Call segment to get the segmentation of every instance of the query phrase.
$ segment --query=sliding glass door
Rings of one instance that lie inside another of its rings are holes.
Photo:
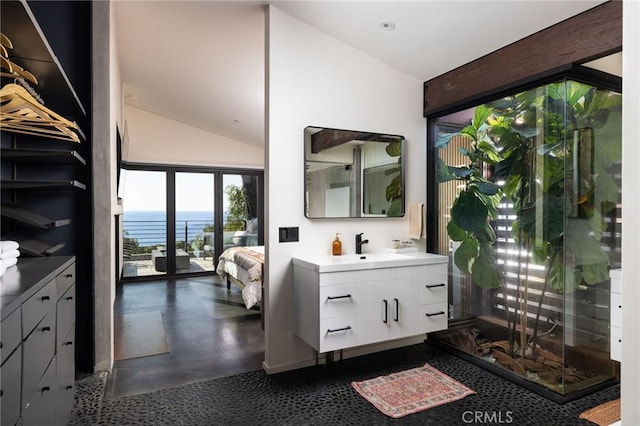
[[[250,170],[218,170],[206,168],[138,165],[128,165],[123,196],[123,279],[141,279],[160,276],[174,276],[190,274],[214,274],[218,258],[225,249],[234,246],[250,246],[263,245],[263,172]]]
[[[123,264],[122,277],[127,278],[163,275],[167,273],[166,252],[167,241],[166,172],[162,171],[138,170],[127,170],[123,199],[123,221],[122,225],[123,233],[122,238]]]
[[[175,214],[176,218],[175,235],[176,257],[175,261],[176,269],[176,274],[195,272],[213,272],[215,267],[214,245],[215,237],[215,215],[214,190],[215,174],[206,172],[175,172]]]

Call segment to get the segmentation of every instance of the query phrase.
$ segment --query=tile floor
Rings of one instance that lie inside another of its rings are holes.
[[[211,305],[225,299],[221,295],[228,291],[222,284],[211,285],[210,279],[199,278],[158,284],[146,283],[124,288],[118,295],[117,312],[142,312],[163,306],[167,338],[173,353],[116,362],[113,375],[101,374],[81,378],[77,381],[76,402],[69,425],[377,425],[392,424],[425,425],[504,424],[525,425],[593,425],[578,418],[580,413],[599,404],[619,397],[619,384],[563,405],[557,404],[428,344],[422,344],[268,376],[261,370],[262,340],[259,315],[240,316],[238,311],[231,309],[224,314]],[[478,392],[461,400],[398,419],[386,417],[353,390],[351,382],[420,366],[426,362]],[[232,308],[237,307],[232,297],[221,304]],[[482,421],[473,420],[478,412]]]

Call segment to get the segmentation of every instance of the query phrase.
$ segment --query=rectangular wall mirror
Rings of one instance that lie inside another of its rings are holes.
[[[404,136],[309,126],[304,130],[305,148],[305,214],[306,218],[401,217],[405,214],[404,191],[404,170],[402,162],[405,141]]]

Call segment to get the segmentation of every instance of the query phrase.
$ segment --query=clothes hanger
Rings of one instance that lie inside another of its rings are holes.
[[[4,34],[5,33],[0,32],[0,44],[8,48],[13,49],[13,45],[9,38]]]
[[[0,123],[5,130],[72,141],[80,143],[79,135],[72,130],[78,130],[77,125],[39,103],[24,87],[11,83],[4,86],[0,90]]]
[[[0,67],[8,72],[10,77],[23,78],[28,81],[34,84],[38,85],[38,80],[33,74],[14,63],[5,57],[0,55]],[[7,76],[5,73],[3,72],[3,76]]]

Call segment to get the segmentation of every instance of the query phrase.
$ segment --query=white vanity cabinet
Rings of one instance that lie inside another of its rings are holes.
[[[345,257],[308,259],[294,258],[294,332],[318,352],[324,352],[415,336],[428,332],[445,329],[447,324],[447,257],[436,255],[415,253],[410,255],[369,255]]]

